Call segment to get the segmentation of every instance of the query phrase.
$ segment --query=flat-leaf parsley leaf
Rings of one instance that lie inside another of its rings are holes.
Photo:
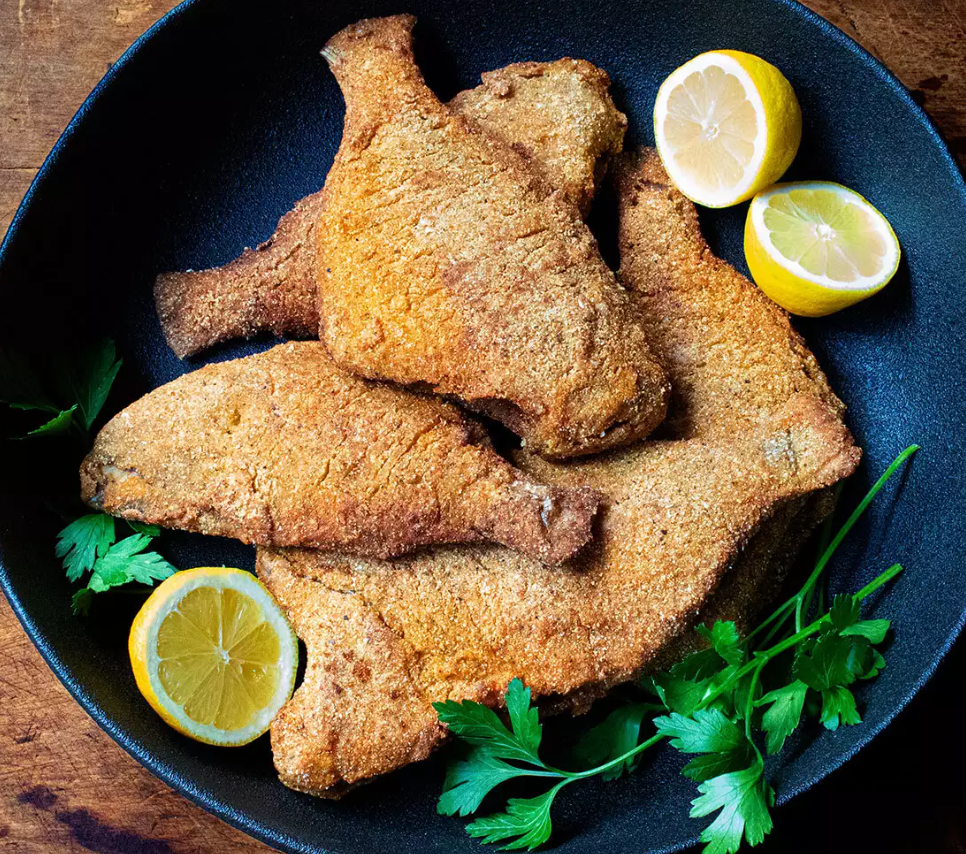
[[[174,567],[154,551],[147,551],[155,535],[151,533],[136,533],[116,542],[116,520],[105,514],[88,514],[72,522],[59,533],[55,553],[61,559],[69,581],[77,581],[89,574],[86,586],[74,594],[71,604],[75,613],[88,613],[93,594],[134,581],[150,585],[175,573]],[[149,532],[153,526],[145,526]]]
[[[572,754],[587,770],[571,771],[549,766],[539,756],[542,728],[529,691],[518,678],[511,681],[505,694],[509,729],[494,710],[473,701],[433,703],[441,722],[474,749],[449,767],[438,807],[439,813],[466,815],[475,812],[497,786],[520,777],[547,778],[555,782],[544,794],[528,799],[510,798],[504,811],[471,821],[466,832],[486,843],[501,843],[504,849],[531,849],[547,841],[552,830],[551,808],[557,794],[568,784],[597,775],[608,781],[634,769],[644,751],[666,738],[680,752],[693,755],[681,773],[698,783],[698,795],[692,802],[691,816],[701,818],[717,814],[701,834],[705,854],[735,854],[744,842],[757,846],[771,830],[775,793],[766,778],[756,734],[762,731],[768,754],[778,753],[806,716],[815,716],[827,730],[862,721],[851,687],[859,679],[873,679],[886,663],[876,646],[884,641],[890,627],[889,620],[861,620],[861,601],[900,574],[902,566],[892,566],[852,596],[837,596],[827,611],[824,606],[824,588],[816,589],[831,556],[878,491],[917,447],[911,445],[890,464],[835,537],[825,537],[820,558],[803,587],[744,638],[732,622],[720,621],[697,630],[708,646],[663,672],[641,680],[639,686],[653,694],[661,703],[633,702],[618,707],[580,740]],[[641,733],[653,713],[656,732],[640,742]],[[786,662],[782,678],[776,677],[780,662]],[[761,688],[766,677],[770,691]]]

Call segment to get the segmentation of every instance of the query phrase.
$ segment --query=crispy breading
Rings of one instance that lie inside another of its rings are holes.
[[[794,564],[799,560],[801,551],[816,529],[833,512],[835,504],[832,491],[827,488],[780,505],[771,517],[762,523],[718,586],[709,597],[695,623],[702,623],[710,627],[717,619],[734,621],[742,633],[751,630],[770,608]],[[669,643],[649,666],[649,670],[660,671],[680,660],[700,646],[702,640],[695,632],[685,632]]]
[[[561,485],[591,485],[607,495],[595,540],[576,559],[554,571],[500,548],[451,548],[386,562],[364,561],[311,551],[259,551],[258,572],[286,611],[309,653],[305,680],[272,724],[272,744],[277,768],[285,785],[320,795],[422,758],[445,737],[430,704],[445,699],[471,699],[497,706],[509,680],[521,677],[536,696],[557,695],[592,686],[597,691],[632,678],[693,620],[740,548],[777,505],[851,473],[858,456],[847,431],[820,402],[798,395],[768,424],[747,432],[742,440],[654,442],[565,465],[530,459],[534,475]]]
[[[621,152],[628,119],[615,106],[609,94],[610,79],[606,72],[584,60],[565,58],[554,62],[520,62],[482,75],[482,85],[458,94],[449,104],[451,108],[523,155],[527,161],[566,202],[586,213],[611,158]]]
[[[425,757],[445,736],[430,705],[434,699],[473,699],[499,706],[508,679],[520,675],[550,709],[582,710],[614,684],[688,649],[684,630],[697,619],[745,618],[779,581],[805,535],[830,509],[822,488],[851,473],[860,456],[841,420],[842,407],[782,312],[771,306],[750,282],[709,256],[713,276],[697,268],[679,276],[680,246],[701,239],[692,207],[668,187],[647,152],[625,165],[621,178],[623,272],[629,286],[660,281],[664,322],[654,325],[656,349],[670,354],[669,372],[683,386],[679,405],[693,416],[673,420],[667,432],[675,441],[651,442],[586,461],[557,465],[523,453],[521,467],[556,484],[591,484],[605,495],[597,537],[575,562],[553,572],[499,548],[445,548],[385,564],[309,552],[259,549],[258,572],[284,605],[309,652],[306,680],[272,726],[273,753],[283,783],[322,796],[339,796],[348,786]],[[735,316],[714,310],[716,297],[743,309]],[[774,371],[754,370],[745,384],[743,371],[765,360]],[[728,359],[717,353],[727,335]]]
[[[669,390],[662,369],[653,358],[628,296],[601,258],[595,240],[576,209],[529,167],[524,157],[441,104],[425,83],[412,54],[411,15],[361,21],[331,38],[324,52],[347,100],[343,140],[326,182],[319,231],[319,285],[323,340],[337,363],[359,375],[421,385],[457,398],[503,422],[538,453],[556,457],[580,455],[623,445],[648,434],[664,417]]]
[[[254,250],[248,249],[230,264],[207,270],[160,274],[154,286],[158,314],[169,345],[181,359],[224,341],[269,332],[282,337],[317,338],[319,317],[315,228],[319,219],[322,197],[321,190],[302,199],[280,221],[273,236]],[[563,59],[553,62],[516,64],[483,75],[483,85],[457,95],[448,106],[526,156],[532,169],[540,170],[549,183],[570,203],[586,209],[611,156],[620,152],[627,120],[610,99],[608,75],[584,60]]]
[[[821,400],[839,414],[844,407],[831,390],[815,358],[791,324],[788,314],[729,264],[713,255],[701,233],[695,206],[673,186],[653,148],[617,158],[613,176],[619,199],[619,245],[621,256],[620,280],[638,296],[640,318],[646,328],[651,345],[672,381],[672,397],[669,416],[661,432],[676,438],[736,434],[747,421],[768,417],[776,404],[795,394],[807,394]]]
[[[246,248],[242,255],[225,265],[207,270],[164,273],[156,278],[154,289],[156,310],[168,344],[179,358],[191,356],[219,343],[236,338],[249,338],[264,332],[291,338],[317,338],[319,317],[318,292],[316,281],[316,226],[321,212],[322,194],[320,190],[302,199],[281,218],[272,236],[254,249]]]
[[[308,546],[387,558],[432,543],[497,541],[543,561],[558,564],[587,542],[598,499],[593,490],[548,487],[527,477],[493,451],[482,428],[443,401],[348,375],[335,366],[319,341],[280,345],[262,354],[208,366],[158,388],[115,416],[101,432],[81,468],[82,498],[96,508],[127,519],[233,538],[261,545]]]
[[[790,322],[788,314],[726,262],[713,255],[701,233],[695,205],[674,187],[655,150],[646,148],[618,158],[612,175],[619,201],[619,241],[622,282],[637,293],[651,344],[672,381],[672,401],[668,417],[659,434],[677,438],[736,435],[746,423],[765,417],[793,393],[811,394],[840,415],[844,410],[816,360]],[[707,606],[701,621],[718,619],[751,620],[781,582],[804,542],[835,506],[825,490],[781,510],[763,526]],[[668,661],[680,656],[680,651],[668,650]]]

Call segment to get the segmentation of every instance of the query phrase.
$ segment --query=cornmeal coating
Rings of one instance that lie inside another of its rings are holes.
[[[647,435],[664,418],[669,390],[663,371],[653,357],[629,296],[600,257],[596,242],[576,209],[527,164],[526,158],[443,105],[425,84],[412,54],[411,15],[361,21],[331,38],[324,52],[347,100],[343,141],[326,181],[318,239],[322,339],[338,364],[363,376],[422,386],[456,398],[504,423],[538,453],[556,458],[581,455],[623,445]]]
[[[609,93],[610,79],[605,71],[584,60],[564,58],[553,62],[519,62],[482,75],[482,85],[460,93],[449,103],[450,108],[521,154],[527,162],[562,198],[585,214],[613,156],[622,151],[627,119],[616,107]]]
[[[305,680],[272,724],[272,751],[283,784],[315,794],[339,794],[347,786],[426,757],[445,736],[431,702],[469,699],[497,706],[510,679],[520,677],[537,697],[557,697],[576,691],[599,693],[636,675],[692,622],[760,523],[784,503],[835,481],[852,471],[859,456],[846,429],[812,398],[798,395],[769,423],[736,439],[648,442],[598,458],[563,464],[529,458],[530,474],[560,486],[591,486],[607,496],[595,539],[575,560],[555,570],[499,547],[437,549],[384,563],[310,551],[259,550],[257,571],[287,613],[308,651]]]
[[[566,201],[586,211],[611,157],[621,151],[627,119],[612,103],[607,74],[584,60],[563,59],[552,62],[525,62],[484,74],[482,86],[459,94],[448,106],[526,157],[528,161]],[[156,308],[168,343],[181,359],[224,341],[267,333],[290,338],[317,338],[319,316],[315,231],[321,211],[322,190],[303,198],[280,221],[273,235],[254,250],[249,249],[229,264],[206,270],[160,274],[155,283]]]
[[[636,295],[639,320],[644,324],[652,347],[671,379],[672,393],[669,416],[661,432],[674,437],[735,435],[749,422],[769,417],[776,405],[799,393],[816,397],[839,415],[844,410],[811,352],[791,324],[789,315],[729,264],[713,255],[702,235],[695,206],[673,186],[654,149],[646,149],[618,157],[612,174],[619,201],[620,279]]]
[[[681,657],[693,644],[688,630],[697,620],[734,619],[744,622],[770,598],[807,535],[832,509],[828,487],[853,471],[861,456],[842,420],[843,407],[785,314],[746,279],[706,250],[692,204],[673,189],[651,151],[626,159],[618,178],[623,273],[675,383],[676,408],[663,431],[668,437],[583,461],[555,464],[523,452],[516,461],[531,475],[558,485],[587,484],[605,495],[594,542],[562,570],[551,571],[499,547],[438,549],[387,563],[307,552],[259,549],[258,572],[283,605],[308,648],[306,680],[273,724],[272,741],[277,769],[284,784],[325,797],[336,797],[351,786],[424,757],[446,737],[430,704],[439,699],[473,699],[499,707],[508,680],[521,676],[548,710],[584,710],[613,685]]]
[[[538,560],[559,564],[588,542],[599,497],[590,489],[548,487],[522,474],[493,450],[482,428],[451,405],[434,398],[348,375],[334,364],[319,341],[279,345],[262,354],[203,367],[151,392],[114,417],[101,431],[81,468],[82,498],[96,508],[123,518],[236,539],[260,545],[313,547],[381,557],[395,556],[427,544],[494,541],[524,552]]]

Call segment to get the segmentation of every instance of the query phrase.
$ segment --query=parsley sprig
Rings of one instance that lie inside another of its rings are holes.
[[[82,516],[59,532],[55,553],[62,560],[68,579],[73,582],[88,574],[86,585],[72,596],[72,607],[75,614],[88,612],[94,594],[134,581],[149,585],[169,577],[176,569],[156,552],[147,550],[153,539],[160,534],[160,527],[133,522],[125,522],[135,532],[118,541],[116,537],[116,519],[105,514],[96,513]]]
[[[822,576],[834,552],[883,486],[918,448],[915,444],[904,450],[881,476],[835,536],[826,527],[820,559],[800,590],[743,638],[732,621],[697,627],[707,646],[662,673],[642,678],[638,684],[656,701],[626,702],[586,733],[573,750],[574,761],[589,767],[574,772],[546,764],[539,755],[543,729],[528,688],[518,679],[511,680],[505,695],[509,728],[492,709],[471,701],[433,703],[441,722],[472,748],[467,756],[450,764],[437,808],[441,814],[466,816],[477,812],[487,795],[504,782],[525,777],[548,778],[554,785],[537,797],[508,799],[505,810],[473,820],[465,827],[470,835],[506,850],[532,849],[548,841],[552,831],[551,808],[558,793],[573,782],[597,776],[609,781],[634,770],[644,752],[662,740],[691,757],[681,772],[699,785],[689,813],[693,818],[715,817],[701,834],[705,854],[735,854],[744,842],[754,847],[771,831],[775,793],[765,776],[763,755],[756,736],[762,733],[766,755],[777,753],[806,716],[813,716],[828,730],[862,722],[852,687],[857,681],[873,679],[886,664],[879,648],[891,627],[888,620],[861,618],[861,603],[903,571],[896,563],[853,595],[837,595],[826,611]],[[647,720],[655,731],[641,742]]]
[[[90,431],[103,408],[122,364],[113,341],[105,341],[79,354],[49,356],[41,361],[18,352],[0,350],[0,401],[13,409],[46,413],[49,420],[19,438],[48,437],[72,433],[87,444]],[[115,520],[101,512],[79,517],[60,531],[54,553],[61,559],[68,578],[72,583],[86,577],[86,584],[72,596],[73,613],[87,613],[94,594],[134,581],[150,585],[171,575],[176,569],[149,547],[160,532],[159,527],[133,522],[124,523],[134,532],[118,541]]]
[[[104,405],[121,365],[113,341],[105,341],[79,354],[53,356],[38,370],[38,362],[18,352],[0,350],[0,402],[14,409],[44,413],[49,419],[20,438],[61,435],[72,431],[85,439]]]

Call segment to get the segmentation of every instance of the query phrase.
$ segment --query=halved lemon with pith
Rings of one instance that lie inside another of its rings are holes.
[[[129,639],[129,653],[137,685],[147,701],[164,720],[181,733],[208,744],[238,746],[248,743],[267,731],[274,716],[293,693],[298,657],[297,639],[279,605],[260,581],[248,572],[229,568],[199,568],[180,572],[166,579],[149,597],[133,622]]]
[[[790,83],[775,66],[752,54],[730,50],[719,50],[702,53],[673,72],[660,87],[654,107],[654,126],[657,148],[665,169],[677,187],[694,202],[709,207],[728,207],[750,198],[758,191],[775,182],[786,171],[797,153],[802,133],[802,112]]]
[[[897,238],[886,218],[861,195],[841,185],[829,182],[800,182],[777,185],[757,195],[750,205],[746,221],[744,245],[747,263],[756,283],[769,297],[793,314],[815,317],[826,315],[854,304],[878,292],[892,279],[898,267],[901,253]]]

